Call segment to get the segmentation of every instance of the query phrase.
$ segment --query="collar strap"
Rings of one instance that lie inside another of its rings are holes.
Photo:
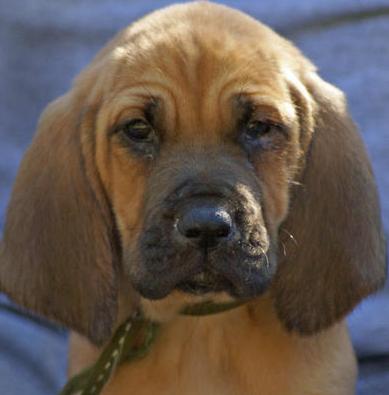
[[[160,324],[145,319],[138,311],[127,319],[123,324],[119,326],[111,340],[105,348],[96,363],[83,371],[69,380],[62,390],[59,395],[70,395],[74,394],[85,395],[98,395],[105,385],[115,372],[117,367],[124,362],[131,362],[137,359],[144,357],[149,351],[156,338]],[[205,302],[187,306],[179,313],[183,315],[194,316],[201,316],[220,313],[239,306],[244,302],[232,302],[220,304],[216,304],[211,302]]]

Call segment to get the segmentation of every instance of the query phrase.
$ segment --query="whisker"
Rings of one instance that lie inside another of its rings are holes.
[[[283,255],[286,257],[287,256],[285,243],[281,242],[283,249]]]
[[[281,230],[286,233],[289,237],[294,243],[297,247],[298,244],[294,236],[287,230],[283,228]]]
[[[304,184],[300,182],[294,180],[290,180],[289,183],[290,184],[299,186],[303,186]]]
[[[262,253],[265,257],[266,260],[266,264],[269,268],[270,264],[269,259],[267,254],[262,247],[259,247]]]

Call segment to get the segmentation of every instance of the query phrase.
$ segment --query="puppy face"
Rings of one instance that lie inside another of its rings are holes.
[[[279,226],[287,214],[290,183],[294,180],[301,152],[295,107],[278,59],[278,49],[272,49],[267,41],[261,44],[257,37],[240,44],[243,26],[218,35],[216,26],[210,21],[200,30],[193,19],[179,27],[161,25],[157,16],[151,17],[157,32],[151,36],[147,34],[148,27],[137,29],[138,39],[134,38],[130,28],[127,38],[112,52],[116,72],[110,74],[110,82],[105,84],[97,117],[97,165],[116,217],[123,250],[123,269],[138,292],[147,299],[161,299],[176,290],[197,295],[224,292],[234,297],[249,298],[260,294],[266,289],[276,269],[277,236]]]
[[[0,251],[0,288],[21,304],[85,334],[94,342],[104,341],[110,334],[117,315],[119,284],[133,287],[141,297],[142,307],[152,315],[164,310],[164,305],[179,306],[201,300],[253,299],[268,289],[279,317],[287,329],[307,334],[326,328],[351,310],[360,299],[379,288],[385,277],[385,255],[376,189],[366,153],[347,111],[342,93],[319,78],[314,67],[296,48],[263,25],[238,11],[206,2],[175,6],[153,13],[123,31],[100,52],[92,63],[77,79],[72,89],[48,107],[42,117],[37,134],[21,165],[9,206],[3,244]]]

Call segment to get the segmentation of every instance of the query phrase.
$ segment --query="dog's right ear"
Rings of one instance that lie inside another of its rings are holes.
[[[80,100],[76,101],[71,91],[49,105],[42,116],[37,133],[21,164],[12,193],[7,215],[3,242],[0,252],[0,289],[21,305],[71,328],[87,336],[95,343],[101,343],[109,336],[116,316],[117,304],[117,286],[116,271],[118,267],[118,250],[113,217],[98,175],[94,161],[93,109],[80,112]]]

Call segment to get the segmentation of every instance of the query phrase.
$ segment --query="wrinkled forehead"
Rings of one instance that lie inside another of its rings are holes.
[[[193,134],[200,131],[215,131],[224,130],[249,106],[271,118],[276,122],[289,122],[293,121],[294,112],[287,88],[281,72],[281,66],[267,43],[254,43],[252,38],[245,41],[244,36],[238,38],[225,32],[219,35],[214,31],[195,31],[189,29],[181,31],[166,31],[156,35],[142,31],[135,35],[130,35],[110,53],[110,62],[114,70],[104,102],[106,114],[110,124],[116,124],[128,118],[142,117],[146,110],[154,111],[165,128],[171,132]]]

